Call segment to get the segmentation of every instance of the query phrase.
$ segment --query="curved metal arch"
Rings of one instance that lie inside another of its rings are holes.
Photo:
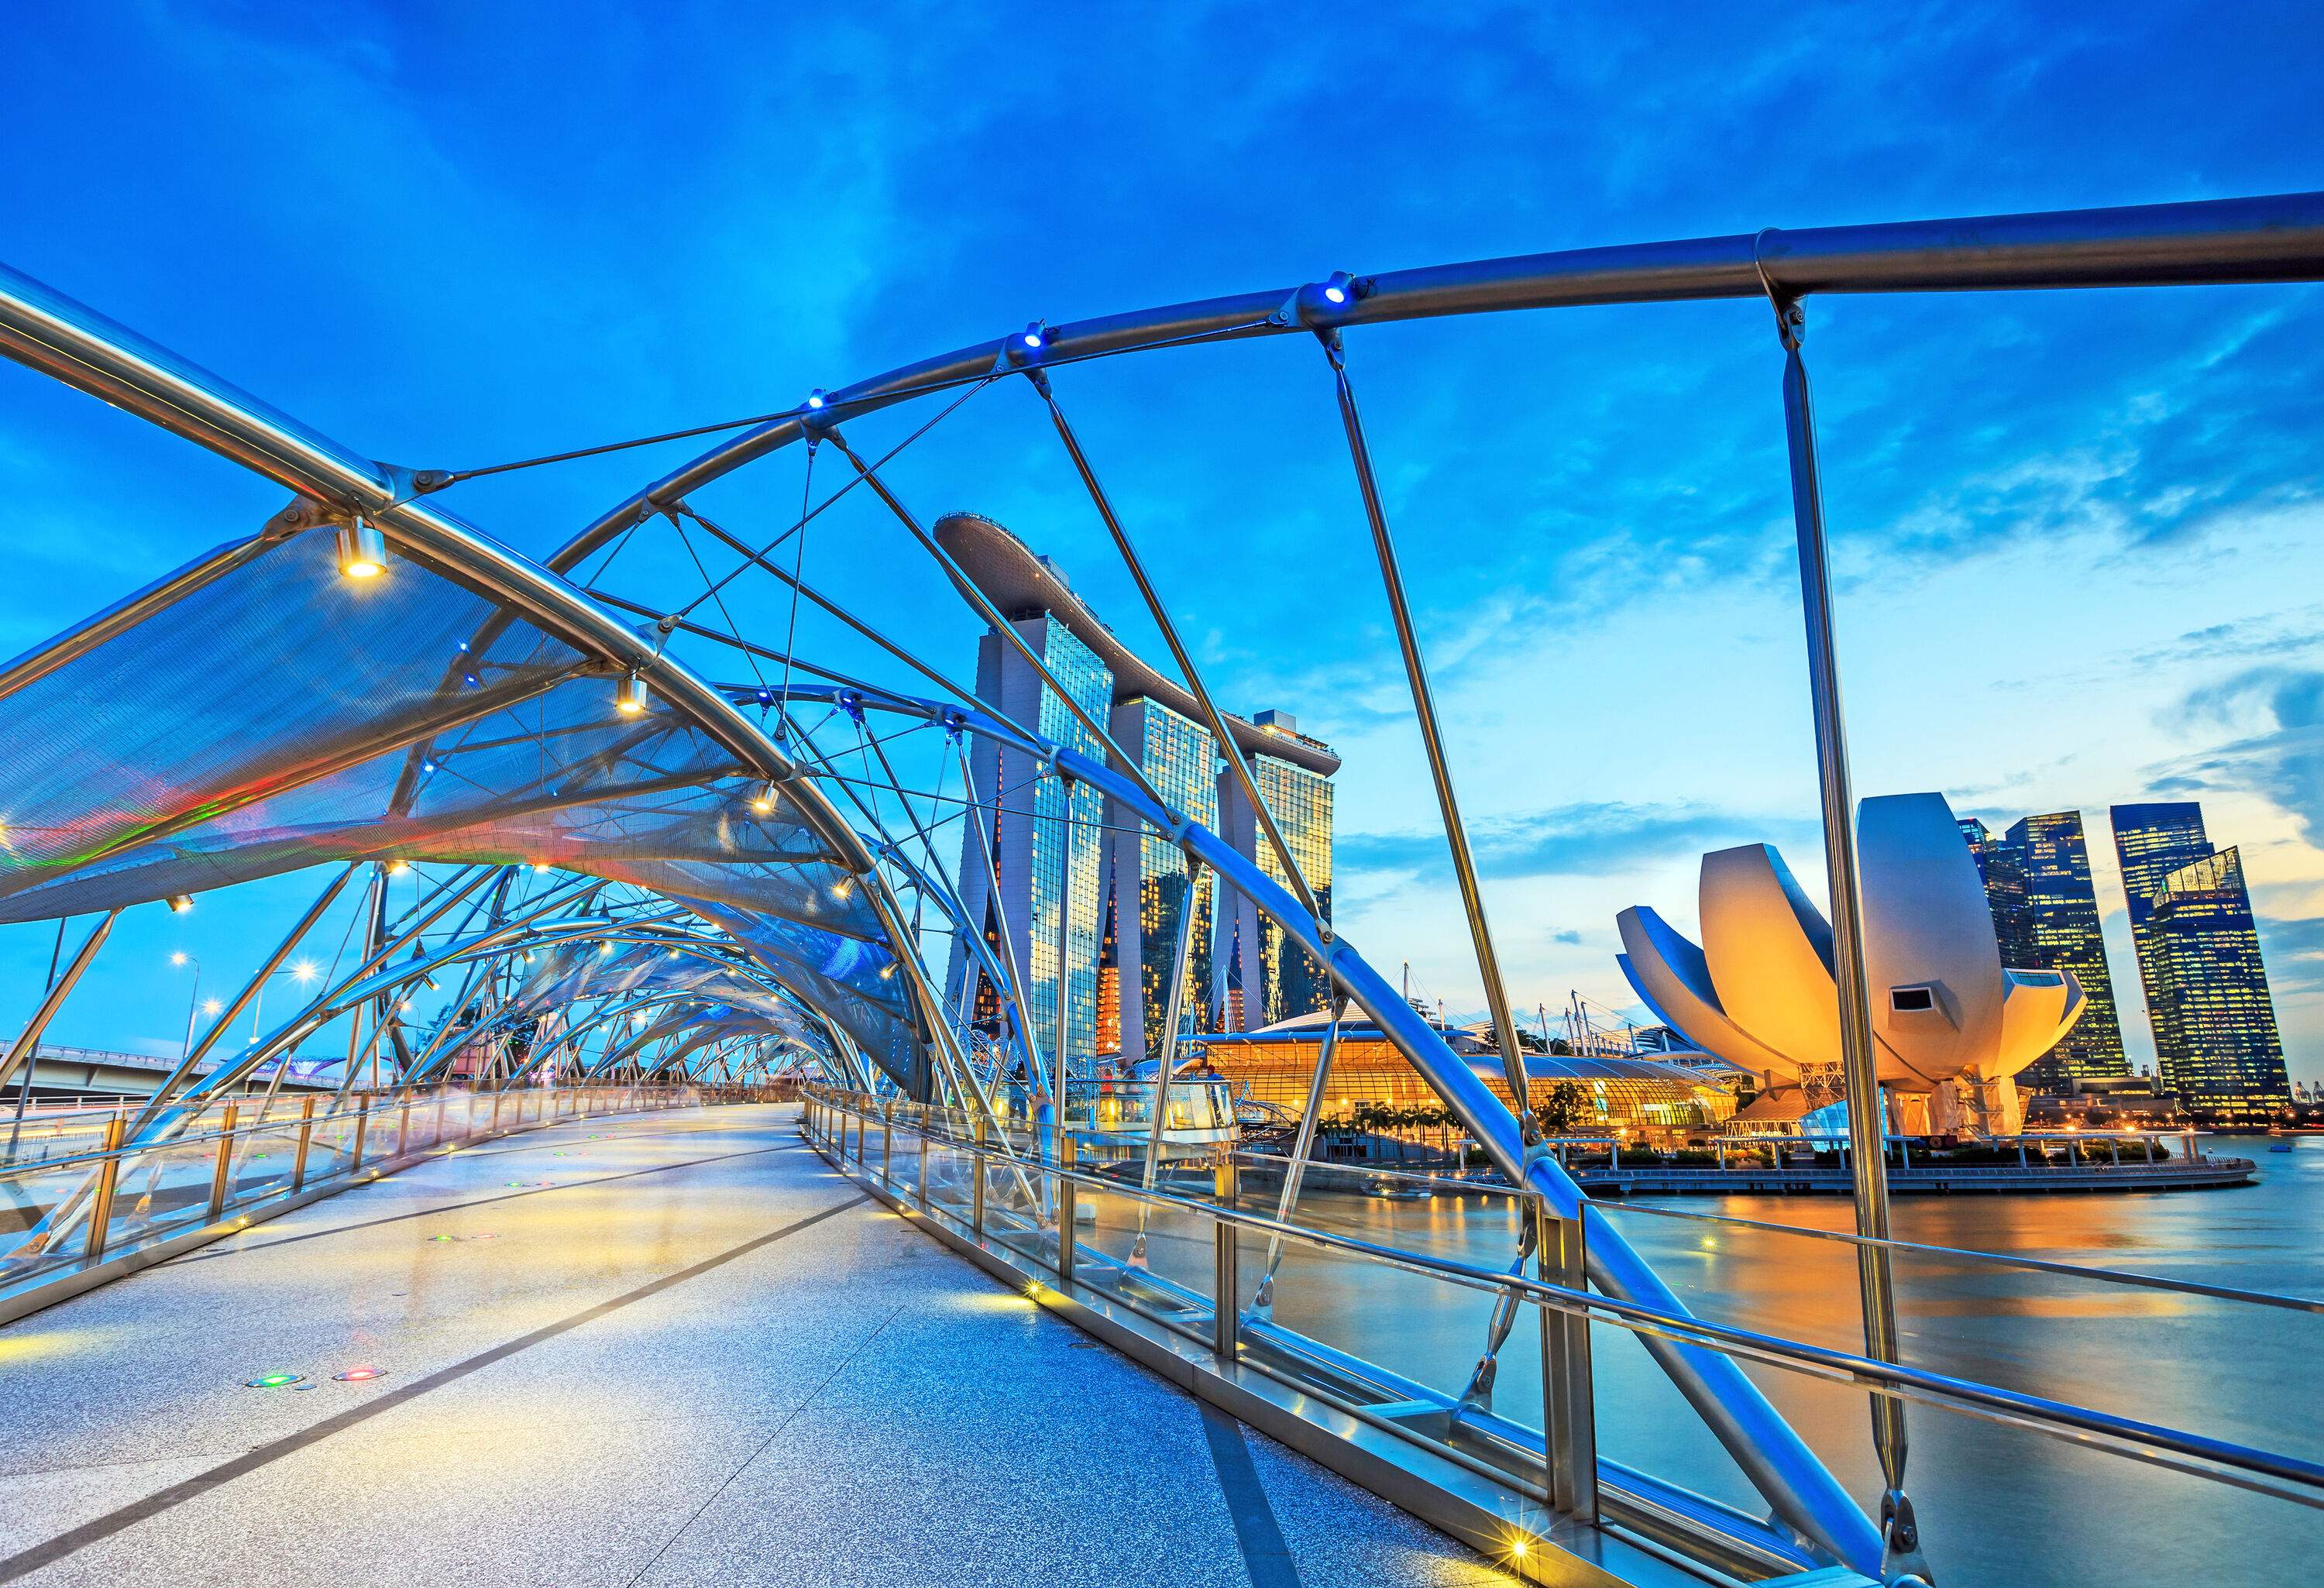
[[[918,361],[833,391],[811,420],[816,429],[1030,365],[1050,366],[1182,345],[1418,319],[1558,307],[1844,293],[2234,283],[2324,280],[2324,191],[2266,197],[1752,233],[1547,253],[1422,267],[1353,279],[1341,305],[1299,285],[1131,311],[1047,328],[1038,352],[1013,334]],[[610,538],[730,472],[806,437],[810,421],[804,411],[727,439],[607,511],[546,561],[562,573]]]
[[[109,623],[133,627],[157,596],[200,582],[200,572],[246,559],[258,541],[317,527],[324,519],[310,504],[368,517],[392,543],[419,552],[518,611],[546,633],[645,680],[670,706],[737,757],[746,774],[781,783],[798,795],[801,811],[849,871],[863,882],[890,953],[912,982],[922,1046],[949,1041],[940,1000],[926,983],[897,901],[859,836],[819,789],[799,789],[798,768],[757,725],[690,668],[623,623],[614,614],[558,576],[452,515],[414,499],[410,472],[368,460],[230,383],[23,273],[0,264],[0,352],[198,443],[299,493],[302,503],[255,540],[238,542],[76,630],[59,648],[86,647],[104,638]]]

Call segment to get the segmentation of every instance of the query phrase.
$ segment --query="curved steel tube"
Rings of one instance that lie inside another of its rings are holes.
[[[1305,316],[1290,311],[1296,286],[1139,310],[1051,328],[1037,362],[1047,366],[1186,343],[1417,319],[1542,308],[1829,293],[2220,284],[2324,280],[2324,191],[2230,199],[1738,234],[1444,264],[1371,275],[1344,306],[1304,305]],[[724,441],[606,512],[547,561],[551,569],[567,570],[610,536],[740,466],[801,439],[800,420],[788,416]],[[831,392],[817,423],[840,421],[1006,369],[1012,339],[1003,337],[908,365]]]
[[[1091,783],[1217,872],[1299,941],[1425,1077],[1509,1180],[1542,1195],[1561,1218],[1578,1218],[1586,1198],[1548,1152],[1527,1154],[1516,1118],[1434,1029],[1340,936],[1326,941],[1297,900],[1217,833],[1150,800],[1130,782],[1098,762],[991,716],[881,690],[862,702],[952,723],[1053,759],[1065,774]],[[1665,1338],[1641,1336],[1647,1350],[1784,1522],[1837,1559],[1865,1572],[1877,1570],[1882,1541],[1870,1521],[1731,1359],[1704,1347]],[[1687,1316],[1683,1304],[1618,1233],[1600,1225],[1603,1233],[1587,1247],[1590,1277],[1607,1295],[1624,1301]],[[827,693],[820,687],[793,689],[794,697]]]
[[[398,472],[356,455],[237,388],[30,277],[0,264],[0,352],[218,452],[313,500],[371,517],[392,542],[437,562],[520,612],[545,632],[641,678],[760,778],[793,783],[797,768],[748,717],[706,681],[569,584],[452,515],[411,499]],[[819,790],[801,790],[801,807],[810,824],[863,883],[893,955],[914,986],[925,1042],[942,1041],[941,1003],[926,983],[899,907],[862,839]]]

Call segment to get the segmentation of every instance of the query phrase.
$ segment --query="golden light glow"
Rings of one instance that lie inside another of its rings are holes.
[[[634,716],[644,712],[647,701],[647,689],[643,681],[638,675],[631,674],[619,680],[615,687],[614,704],[617,712],[626,716]]]
[[[383,575],[387,568],[385,542],[379,530],[358,519],[353,523],[340,527],[337,533],[336,547],[337,568],[343,577],[357,580],[368,580]]]
[[[184,913],[190,910],[193,906],[193,899],[189,895],[185,894],[171,895],[167,900],[170,909],[174,913]]]
[[[390,876],[398,876],[406,873],[410,869],[410,862],[401,857],[389,859],[385,865],[385,873]]]

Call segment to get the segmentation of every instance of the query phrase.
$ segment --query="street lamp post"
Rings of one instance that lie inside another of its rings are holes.
[[[193,987],[189,995],[189,1013],[184,1039],[181,1045],[181,1063],[190,1051],[196,1021],[199,1010],[199,986],[201,969],[199,959],[180,950],[171,954],[170,961],[172,966],[183,966],[189,964],[194,967]]]
[[[312,961],[301,959],[288,966],[278,969],[262,979],[259,990],[253,999],[253,1025],[251,1041],[254,1045],[262,1037],[261,1018],[265,984],[277,975],[290,975],[302,988],[314,981],[319,973]]]

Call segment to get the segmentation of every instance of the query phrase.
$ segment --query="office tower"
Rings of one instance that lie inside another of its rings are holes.
[[[1295,751],[1330,752],[1324,745],[1298,733],[1295,717],[1284,711],[1262,711],[1255,719],[1268,746],[1248,756],[1254,780],[1327,925],[1331,919],[1334,790],[1327,774],[1292,758]],[[1254,1029],[1324,1008],[1329,983],[1319,962],[1249,901],[1235,900],[1234,961],[1219,968],[1218,982],[1222,1016],[1239,1011],[1242,1024],[1221,1029]],[[1256,862],[1269,878],[1289,889],[1289,882],[1274,850],[1259,828],[1239,780],[1228,770],[1217,778],[1223,836]]]
[[[2085,1080],[2122,1078],[2128,1071],[2080,813],[2072,810],[2025,817],[2011,826],[2005,840],[2024,893],[2030,956],[2021,968],[2070,971],[2082,986],[2088,1002],[2084,1014],[2061,1042],[2020,1077],[2021,1089],[2057,1092]]]
[[[1180,926],[1193,913],[1184,1025],[1197,1029],[1218,1020],[1222,991],[1252,988],[1252,1014],[1268,1005],[1291,1011],[1322,1006],[1321,972],[1241,900],[1213,924],[1221,889],[1207,869],[1190,891],[1188,859],[1168,838],[1083,788],[1075,791],[1072,937],[1068,972],[1069,1049],[1077,1070],[1094,1054],[1117,1051],[1130,1064],[1148,1058],[1160,1046]],[[936,522],[936,538],[1172,808],[1222,835],[1278,875],[1245,807],[1222,819],[1218,748],[1190,691],[1142,661],[1074,592],[1062,571],[988,518],[954,512]],[[997,826],[998,894],[976,830],[966,835],[960,876],[963,902],[995,948],[1005,939],[1030,956],[1035,1048],[1046,1057],[1055,1040],[1056,915],[1063,798],[1053,777],[1034,780],[1029,758],[976,740],[973,761],[985,812]],[[1225,722],[1328,911],[1332,775],[1341,764],[1326,744],[1299,733],[1288,715],[1267,713],[1256,723],[1229,715]],[[1099,759],[1104,752],[1014,650],[991,632],[980,642],[977,694],[1001,715]],[[1001,1036],[1005,1021],[1001,992],[961,955],[949,983],[955,1007],[967,996],[975,1025]]]
[[[1996,836],[1978,818],[1968,817],[1958,822],[1976,864],[1985,890],[2003,965],[2014,968],[2043,968],[2036,962],[2022,857],[2008,840]]]
[[[2112,818],[2147,1007],[2163,1082],[2189,1107],[2233,1122],[2259,1122],[2287,1105],[2291,1091],[2239,853],[2212,848],[2197,803],[2163,802],[2113,807]]]
[[[2062,1093],[2085,1080],[2121,1077],[2128,1074],[2082,824],[2078,810],[2023,817],[1999,837],[1973,817],[1959,823],[1984,882],[2004,965],[2015,969],[2070,971],[2081,985],[2088,1002],[2085,1014],[2059,1043],[2017,1077],[2022,1091]]]

